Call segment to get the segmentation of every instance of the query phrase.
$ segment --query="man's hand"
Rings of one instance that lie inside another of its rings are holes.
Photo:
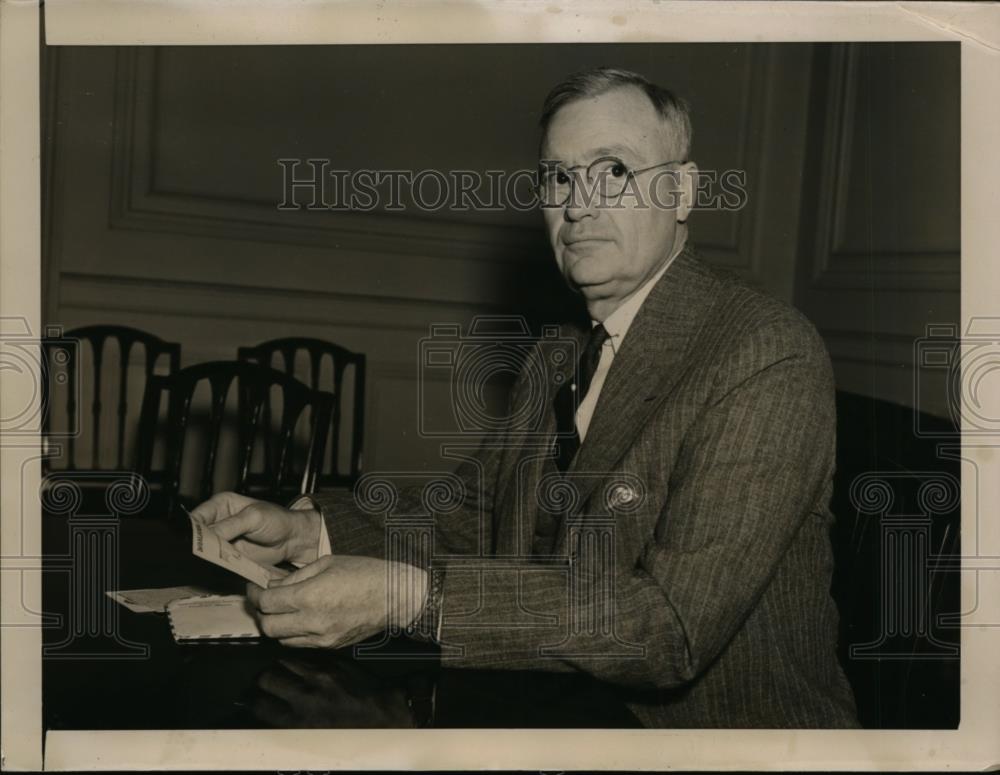
[[[231,492],[223,492],[213,496],[192,511],[192,516],[213,527],[216,534],[233,544],[236,549],[260,564],[273,565],[286,560],[298,564],[307,564],[317,559],[321,517],[315,510],[291,511],[280,506]]]
[[[427,590],[427,572],[413,565],[358,556],[333,555],[322,558],[280,580],[273,580],[266,590],[250,582],[247,587],[247,597],[259,612],[259,625],[262,632],[288,646],[305,647],[339,648],[362,641],[390,627],[404,628],[413,622],[422,609]]]

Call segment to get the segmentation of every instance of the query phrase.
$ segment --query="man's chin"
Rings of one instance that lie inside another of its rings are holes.
[[[614,297],[614,293],[615,283],[611,280],[602,280],[604,281],[582,283],[572,282],[572,286],[584,299],[588,303],[597,302]]]
[[[578,264],[569,268],[565,275],[566,281],[575,290],[589,298],[591,294],[600,294],[606,292],[609,286],[613,284],[613,278],[605,276],[600,267],[595,262],[588,266]]]

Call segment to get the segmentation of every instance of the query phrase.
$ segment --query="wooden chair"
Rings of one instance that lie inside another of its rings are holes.
[[[307,380],[314,390],[320,388],[323,359],[328,358],[332,361],[331,378],[321,386],[333,393],[334,401],[331,420],[330,447],[327,463],[317,477],[317,488],[351,487],[361,475],[363,460],[366,356],[324,340],[304,337],[272,339],[252,347],[239,347],[238,360],[257,363],[279,369],[290,376],[295,376],[297,355],[304,354],[309,367]],[[340,450],[345,413],[352,417],[346,465],[341,471]],[[353,394],[350,408],[345,408],[345,375],[349,367],[353,367]],[[265,406],[265,412],[270,412],[269,407]]]
[[[137,471],[143,475],[152,468],[156,440],[161,437],[165,446],[164,509],[171,515],[181,501],[181,478],[188,432],[203,419],[193,401],[198,387],[207,386],[210,392],[206,430],[207,439],[200,465],[191,467],[200,472],[192,503],[207,499],[214,491],[220,439],[225,429],[235,430],[237,443],[233,473],[236,491],[270,500],[281,501],[296,493],[315,491],[331,419],[334,396],[326,392],[312,389],[282,372],[250,362],[214,361],[188,367],[168,376],[153,376],[148,383],[140,418],[140,448]],[[311,408],[308,419],[308,438],[302,472],[293,471],[295,447],[294,432],[307,407]],[[265,407],[271,407],[273,390],[281,391],[280,427],[277,434],[265,434],[262,420]],[[275,464],[265,472],[266,477],[254,477],[251,467],[255,450],[262,442]],[[227,417],[227,400],[235,383],[236,389],[235,429],[232,414]],[[168,396],[165,427],[159,431],[163,395]]]
[[[60,338],[50,337],[43,339],[44,362],[47,373],[42,381],[43,399],[43,432],[47,435],[51,433],[54,387],[51,382],[54,373],[65,386],[66,399],[65,404],[66,432],[59,435],[65,439],[65,465],[54,467],[47,456],[43,460],[43,471],[103,471],[132,469],[132,456],[126,448],[126,431],[129,421],[129,361],[134,348],[140,344],[144,352],[142,365],[147,383],[161,359],[165,359],[167,373],[175,373],[180,367],[180,344],[165,341],[150,333],[130,327],[117,325],[94,325],[67,330]],[[117,376],[116,433],[111,445],[102,436],[102,422],[104,410],[102,399],[102,369],[106,347],[110,339],[118,343]],[[82,425],[82,407],[78,406],[77,399],[81,392],[81,364],[84,342],[88,342],[92,355],[92,368],[85,377],[93,390],[90,406],[91,425],[89,429],[90,461],[82,466],[78,460],[78,427]],[[113,453],[113,465],[106,464],[109,450]]]

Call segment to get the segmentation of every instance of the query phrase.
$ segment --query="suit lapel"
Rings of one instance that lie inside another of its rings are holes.
[[[717,294],[718,279],[699,261],[691,247],[685,247],[645,300],[622,343],[604,383],[586,437],[567,473],[611,472],[649,418],[674,387],[687,366],[686,357],[696,333]],[[497,555],[518,555],[531,553],[539,505],[538,486],[545,473],[557,470],[547,460],[556,427],[552,401],[561,381],[571,377],[572,363],[550,373],[548,404],[541,429],[509,440],[514,448],[501,479],[506,481],[496,504],[494,550]],[[582,476],[577,481],[580,488],[579,507],[584,506],[597,484],[598,476]],[[577,338],[579,353],[587,340],[585,331],[564,329],[564,334]],[[560,528],[559,546],[565,541],[565,523]]]
[[[672,390],[686,368],[686,356],[707,311],[715,298],[718,281],[699,261],[691,248],[686,246],[653,288],[634,319],[613,361],[601,391],[585,440],[569,468],[569,473],[610,472],[632,444],[650,416]],[[581,477],[580,505],[584,505],[597,483],[597,476]]]

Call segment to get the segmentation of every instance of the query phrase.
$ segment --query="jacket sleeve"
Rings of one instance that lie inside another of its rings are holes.
[[[445,662],[457,667],[585,671],[600,679],[631,687],[666,689],[693,681],[724,649],[759,600],[803,522],[815,511],[825,508],[834,466],[835,419],[833,379],[826,350],[812,327],[798,318],[792,326],[771,324],[743,335],[722,360],[711,396],[685,436],[672,472],[662,474],[669,492],[652,537],[634,567],[606,569],[585,560],[585,552],[570,550],[570,563],[564,568],[534,567],[444,571],[441,637]],[[613,606],[613,634],[589,639],[582,649],[565,639],[572,623],[597,623],[608,606]]]
[[[392,474],[388,472],[384,478],[374,474],[364,476],[353,491],[317,493],[305,497],[319,510],[326,526],[332,553],[370,556],[382,558],[386,556],[386,518],[390,513],[398,515],[428,515],[427,492],[438,486],[440,495],[449,501],[447,511],[435,511],[434,518],[435,556],[466,555],[478,556],[487,549],[497,473],[499,450],[487,441],[482,444],[477,452],[462,461],[453,473],[426,474],[426,484],[396,489],[391,483]],[[392,501],[393,506],[380,511],[379,503]],[[458,498],[458,504],[449,502]]]

